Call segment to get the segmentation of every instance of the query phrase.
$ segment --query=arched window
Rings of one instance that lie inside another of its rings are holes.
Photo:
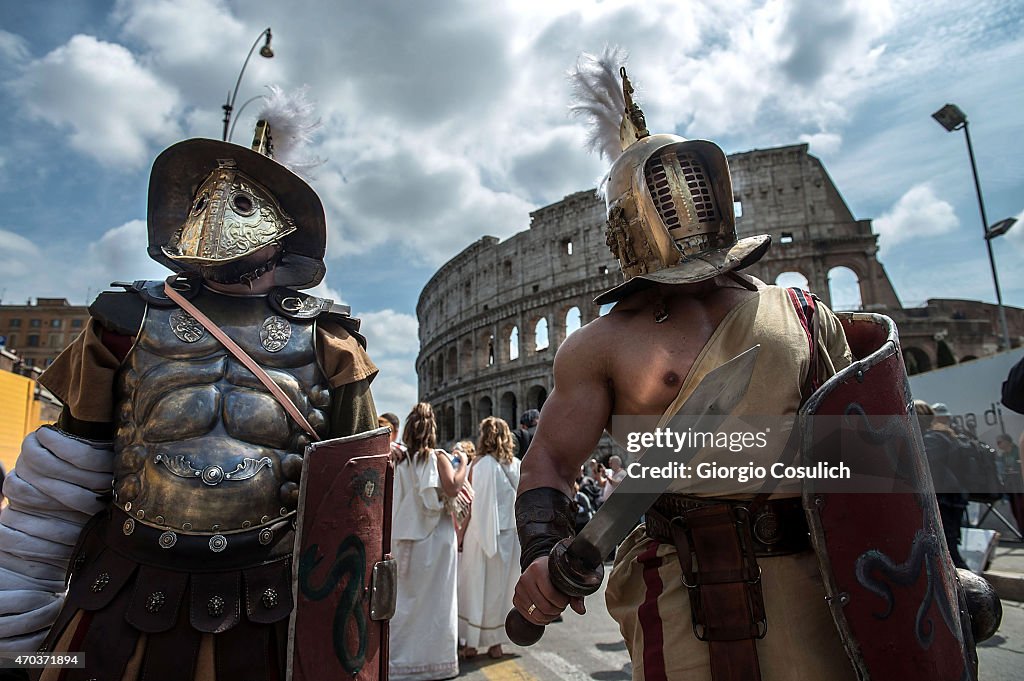
[[[471,404],[467,401],[463,401],[460,407],[460,433],[458,437],[475,439],[475,436]]]
[[[535,337],[535,351],[542,351],[548,348],[549,344],[548,333],[548,326],[547,319],[543,317],[537,321],[534,331]]]
[[[574,306],[567,311],[565,319],[566,338],[581,327],[581,312],[579,307]]]
[[[794,287],[806,290],[810,290],[808,279],[802,274],[798,272],[793,271],[782,273],[776,277],[775,284],[781,287]]]
[[[477,412],[478,420],[482,420],[493,415],[493,403],[490,397],[485,396],[478,399]]]
[[[520,353],[519,342],[519,332],[517,326],[513,326],[509,336],[509,359],[510,361],[518,359]]]
[[[847,267],[839,266],[828,271],[828,283],[832,309],[852,311],[863,309],[859,278],[855,272]]]
[[[509,391],[501,395],[500,404],[500,416],[509,424],[510,428],[515,428],[517,424],[518,413],[516,396],[513,392]]]

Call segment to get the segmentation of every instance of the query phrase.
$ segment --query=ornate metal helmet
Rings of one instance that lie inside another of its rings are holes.
[[[616,51],[608,51],[599,59],[584,54],[573,74],[577,95],[573,111],[589,114],[594,122],[590,143],[613,162],[603,185],[607,208],[607,244],[618,261],[625,281],[595,298],[596,304],[612,303],[654,283],[682,284],[693,283],[748,266],[760,259],[770,246],[770,235],[760,235],[737,240],[731,178],[725,153],[711,141],[686,139],[672,134],[649,135],[641,108],[632,101],[633,89],[623,67],[614,67],[620,58]]]
[[[178,272],[227,265],[244,259],[271,245],[280,245],[281,251],[276,268],[276,284],[299,289],[313,287],[321,281],[325,272],[326,227],[324,209],[318,196],[304,180],[269,155],[234,144],[210,139],[191,139],[173,145],[160,154],[154,163],[150,180],[148,213],[149,253],[152,258]],[[253,147],[269,153],[269,124],[261,119]]]

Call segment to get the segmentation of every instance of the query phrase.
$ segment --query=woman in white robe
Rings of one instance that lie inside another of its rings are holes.
[[[464,657],[473,657],[479,648],[487,648],[490,658],[502,657],[502,644],[509,642],[504,630],[504,620],[512,605],[512,597],[519,574],[520,547],[516,531],[514,508],[519,479],[520,461],[513,456],[513,440],[507,424],[501,419],[490,417],[481,422],[477,454],[470,472],[470,479],[475,493],[470,520],[464,536],[462,556],[459,566],[459,638],[464,644]]]
[[[456,537],[451,515],[444,510],[443,496],[453,497],[461,488],[466,476],[467,466],[454,469],[449,454],[436,448],[436,424],[430,404],[420,403],[409,414],[403,434],[406,450],[396,463],[392,517],[393,553],[398,565],[396,612],[390,623],[390,651],[389,676],[392,681],[429,681],[454,678],[458,673],[457,647]]]

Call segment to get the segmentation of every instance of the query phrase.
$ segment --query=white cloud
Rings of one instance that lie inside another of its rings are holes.
[[[28,46],[26,40],[22,37],[16,34],[0,29],[0,60],[15,62],[21,62],[28,58],[29,54]]]
[[[28,239],[14,232],[0,229],[0,278],[7,282],[27,276],[37,269],[42,253],[41,249]]]
[[[1024,256],[1024,210],[1013,216],[1017,221],[1005,235],[999,238],[1012,245],[1010,246],[1016,250],[1019,255]],[[999,240],[994,243],[998,249]]]
[[[415,355],[419,349],[418,328],[418,322],[414,316],[387,309],[378,311],[363,313],[359,315],[362,320],[361,331],[367,338],[369,347],[372,353],[387,355]]]
[[[391,359],[376,357],[370,345],[369,354],[380,371],[372,383],[371,388],[378,414],[386,412],[395,413],[404,422],[405,417],[418,401],[418,393],[414,359]]]
[[[812,134],[801,134],[798,139],[809,144],[809,151],[814,155],[820,157],[825,157],[832,156],[838,153],[842,145],[842,138],[839,134],[823,132]]]
[[[108,165],[122,164],[136,167],[150,162],[149,142],[179,135],[176,117],[180,105],[178,93],[138,62],[131,52],[123,46],[99,40],[88,35],[77,35],[41,59],[30,62],[12,85],[31,115],[70,131],[70,143],[73,148]]]
[[[874,220],[874,229],[880,236],[880,248],[884,250],[905,241],[931,237],[952,231],[959,226],[959,221],[950,203],[937,197],[929,184],[918,184],[907,191],[885,214]]]
[[[200,64],[225,59],[225,46],[241,49],[243,44],[247,46],[257,37],[256,31],[247,41],[244,32],[246,27],[221,0],[118,0],[113,13],[113,20],[120,22],[124,36],[146,46],[151,58],[163,64]],[[243,52],[239,57],[239,68],[244,57]]]

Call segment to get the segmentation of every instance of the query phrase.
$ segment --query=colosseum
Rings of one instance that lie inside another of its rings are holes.
[[[503,241],[485,235],[442,266],[424,287],[417,304],[420,349],[416,364],[420,400],[430,402],[438,415],[441,441],[474,436],[478,420],[494,414],[514,425],[523,410],[541,407],[552,388],[551,367],[556,349],[570,332],[605,312],[592,302],[596,295],[622,280],[604,239],[604,204],[588,189],[531,213],[530,228]],[[789,272],[804,276],[810,289],[831,306],[830,282],[838,272],[856,278],[860,301],[852,307],[889,314],[899,326],[908,370],[913,373],[993,353],[998,349],[998,322],[996,305],[964,300],[932,299],[923,307],[903,308],[877,254],[877,239],[870,221],[855,219],[821,162],[802,144],[729,155],[739,234],[771,233],[774,245],[765,257],[746,272],[770,282]],[[1024,309],[1006,308],[1013,346],[1019,346],[1024,332]],[[600,449],[609,452],[612,443],[604,441]]]

